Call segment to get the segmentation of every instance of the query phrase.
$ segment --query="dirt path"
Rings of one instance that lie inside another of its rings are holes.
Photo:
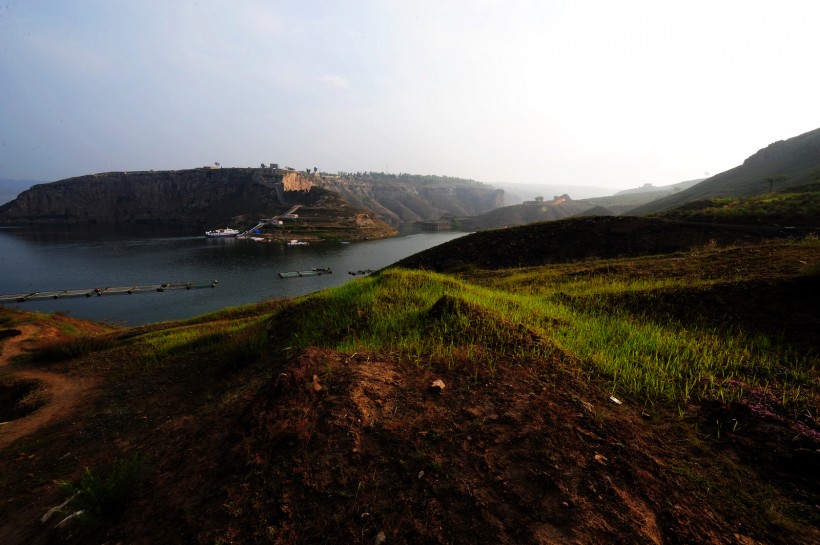
[[[38,369],[28,364],[18,364],[10,361],[16,356],[31,350],[43,340],[54,336],[56,332],[31,324],[24,324],[15,327],[22,333],[5,341],[0,347],[0,368],[9,371],[10,375],[16,378],[41,381],[47,400],[46,404],[30,415],[0,425],[0,451],[14,441],[35,431],[53,421],[66,416],[83,396],[96,382],[92,379],[68,376],[64,374]]]

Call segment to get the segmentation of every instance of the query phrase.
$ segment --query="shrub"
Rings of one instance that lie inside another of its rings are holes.
[[[62,361],[75,358],[96,352],[112,348],[116,345],[116,341],[112,337],[104,336],[82,336],[66,340],[52,342],[37,350],[33,354],[33,360],[43,362],[53,362]]]
[[[105,477],[87,468],[85,472],[77,483],[58,483],[68,492],[74,496],[70,504],[73,509],[82,510],[84,520],[95,524],[113,520],[121,514],[134,495],[139,481],[143,463],[136,453],[133,457],[126,459],[114,459],[111,472]]]

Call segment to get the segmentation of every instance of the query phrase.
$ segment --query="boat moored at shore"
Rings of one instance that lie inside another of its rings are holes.
[[[205,236],[210,238],[223,237],[235,237],[240,234],[240,231],[235,229],[229,228],[220,228],[208,231],[205,232]]]

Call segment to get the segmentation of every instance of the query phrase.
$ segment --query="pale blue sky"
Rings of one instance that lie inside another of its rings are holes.
[[[162,0],[0,0],[0,177],[48,180],[111,170],[182,169],[219,162],[224,166],[258,166],[261,162],[331,171],[367,170],[460,176],[487,182],[518,182],[589,185],[628,189],[647,182],[664,185],[730,169],[767,144],[820,127],[820,38],[820,3],[815,0],[660,2],[656,0],[583,1],[465,0],[256,1]]]

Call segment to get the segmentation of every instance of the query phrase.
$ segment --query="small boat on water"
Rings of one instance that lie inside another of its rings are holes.
[[[204,236],[213,238],[216,237],[235,237],[240,234],[240,231],[235,229],[229,228],[218,228],[218,229],[206,231]]]
[[[288,246],[307,246],[308,242],[296,240],[295,238],[287,243]]]

